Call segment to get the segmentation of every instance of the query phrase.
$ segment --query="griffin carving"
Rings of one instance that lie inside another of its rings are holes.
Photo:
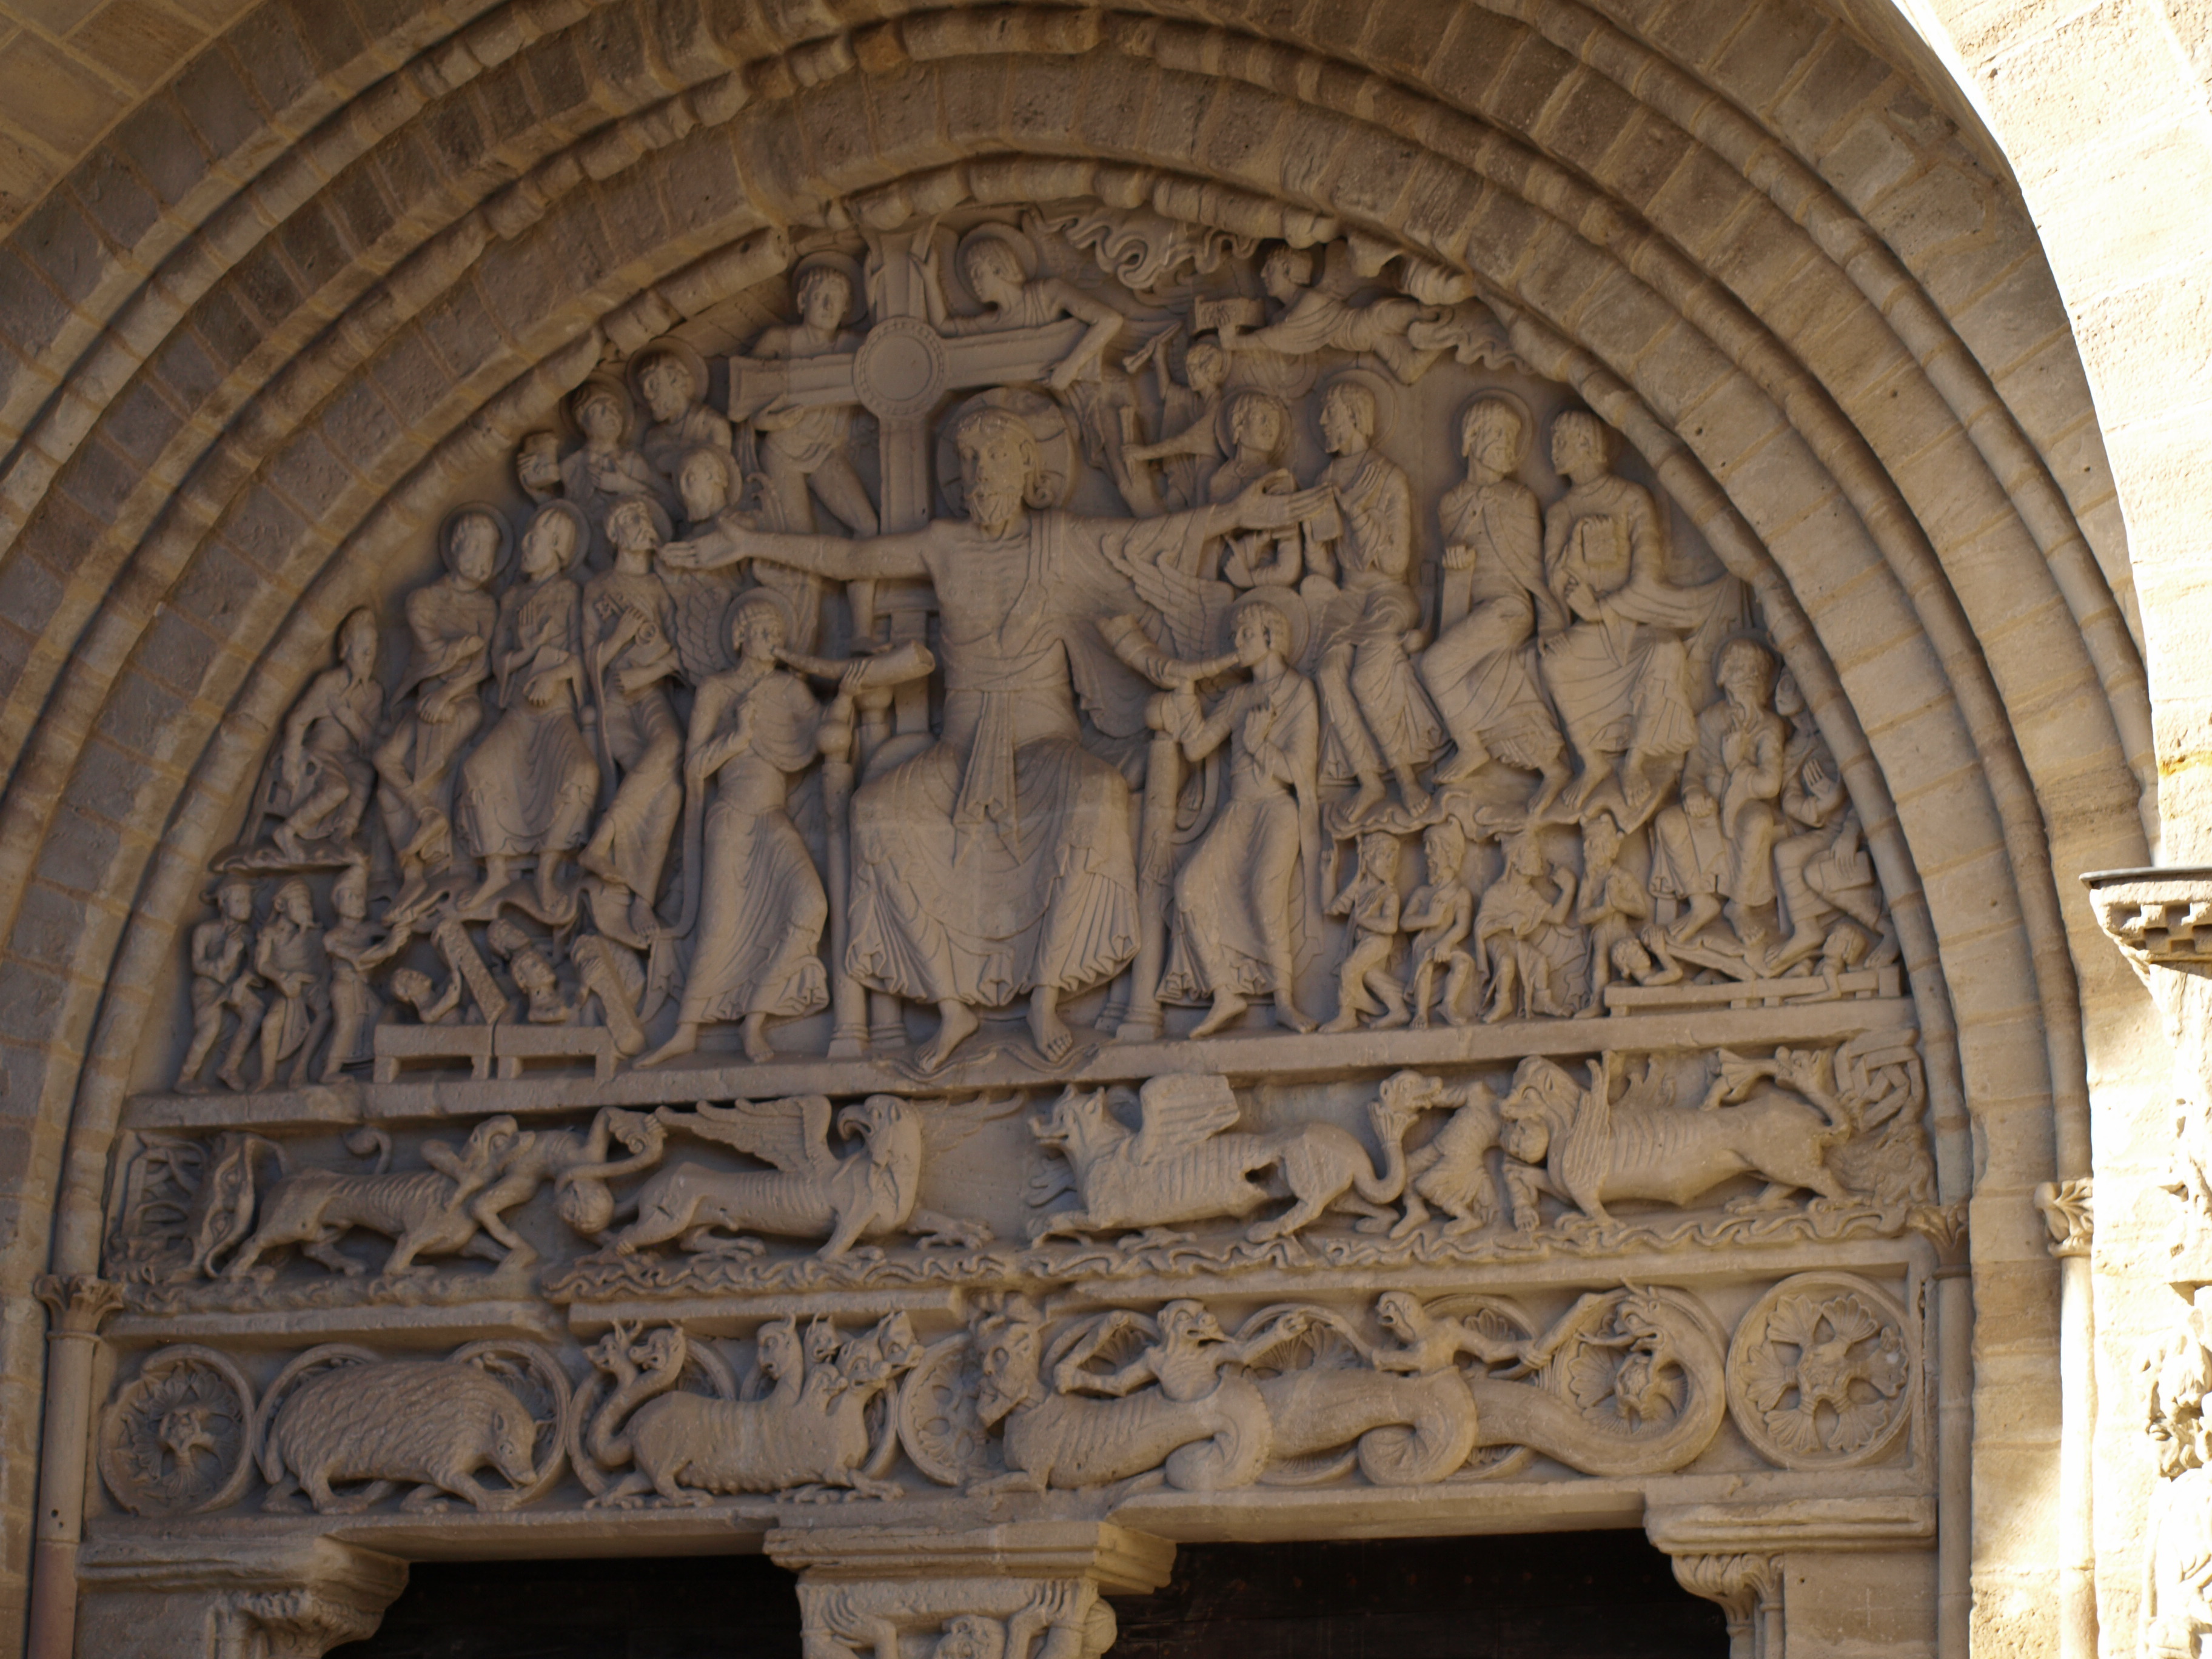
[[[927,1243],[974,1246],[991,1237],[985,1225],[917,1207],[924,1148],[924,1122],[913,1103],[880,1093],[834,1114],[829,1098],[817,1094],[764,1102],[739,1101],[725,1109],[701,1101],[691,1114],[661,1108],[659,1121],[770,1164],[774,1171],[727,1171],[685,1160],[654,1175],[616,1213],[634,1210],[635,1219],[611,1241],[614,1252],[623,1256],[675,1239],[684,1249],[761,1250],[759,1242],[741,1237],[749,1231],[825,1239],[818,1254],[825,1260],[841,1258],[861,1240],[905,1231],[922,1234]],[[852,1154],[840,1158],[829,1144],[833,1121],[838,1136],[861,1143]]]
[[[1356,1137],[1333,1123],[1309,1123],[1276,1132],[1232,1133],[1239,1106],[1225,1079],[1207,1074],[1158,1076],[1145,1083],[1139,1094],[1142,1127],[1133,1132],[1116,1119],[1105,1091],[1066,1091],[1046,1117],[1031,1124],[1037,1139],[1066,1159],[1080,1207],[1036,1218],[1029,1228],[1033,1243],[1057,1235],[1127,1230],[1145,1232],[1146,1243],[1164,1242],[1176,1224],[1249,1216],[1273,1198],[1293,1199],[1290,1211],[1251,1227],[1249,1237],[1261,1243],[1296,1233],[1334,1207],[1386,1223],[1395,1218],[1386,1208],[1403,1190],[1406,1170],[1401,1141],[1424,1103],[1392,1091],[1370,1104],[1368,1112],[1384,1154],[1379,1172]],[[1031,1203],[1048,1202],[1067,1187],[1048,1178],[1032,1192]],[[1252,1178],[1272,1170],[1272,1181]]]

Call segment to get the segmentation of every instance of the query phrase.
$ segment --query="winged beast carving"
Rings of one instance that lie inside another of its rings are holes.
[[[1210,1075],[1154,1077],[1139,1091],[1141,1127],[1133,1131],[1115,1117],[1107,1091],[1066,1091],[1032,1129],[1039,1142],[1066,1160],[1079,1206],[1036,1218],[1029,1229],[1033,1243],[1060,1234],[1171,1229],[1180,1224],[1251,1215],[1272,1199],[1291,1197],[1291,1209],[1249,1230],[1255,1243],[1295,1234],[1334,1207],[1387,1224],[1406,1180],[1402,1139],[1421,1108],[1418,1103],[1390,1092],[1369,1105],[1370,1120],[1383,1150],[1379,1170],[1356,1137],[1335,1124],[1309,1123],[1275,1132],[1231,1133],[1239,1116],[1238,1103],[1225,1079]],[[1048,1181],[1032,1194],[1032,1201],[1048,1200],[1062,1189]]]
[[[838,1111],[820,1094],[720,1106],[702,1101],[690,1114],[663,1107],[656,1115],[659,1123],[771,1164],[772,1170],[731,1171],[686,1159],[653,1175],[617,1211],[634,1217],[611,1241],[619,1256],[676,1240],[685,1250],[760,1250],[750,1232],[822,1240],[822,1258],[841,1258],[863,1240],[911,1231],[932,1243],[973,1247],[992,1236],[984,1224],[944,1216],[917,1206],[926,1142],[923,1116],[914,1103],[879,1093]],[[1012,1106],[987,1102],[953,1116],[953,1133]],[[842,1157],[833,1148],[835,1136],[859,1144]]]

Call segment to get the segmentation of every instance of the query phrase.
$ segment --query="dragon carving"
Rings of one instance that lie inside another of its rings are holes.
[[[758,1333],[761,1397],[733,1400],[705,1396],[678,1387],[693,1356],[690,1340],[680,1326],[663,1326],[644,1334],[618,1324],[589,1352],[592,1364],[615,1381],[612,1390],[593,1414],[590,1410],[596,1388],[578,1402],[577,1418],[590,1417],[584,1448],[598,1476],[592,1504],[631,1507],[654,1495],[667,1504],[696,1507],[727,1492],[778,1492],[800,1498],[897,1498],[903,1489],[881,1477],[896,1445],[891,1430],[871,1436],[868,1407],[921,1358],[904,1314],[886,1315],[864,1338],[842,1339],[824,1324],[803,1344],[793,1320],[772,1321]],[[605,1477],[626,1463],[631,1468],[610,1485]]]

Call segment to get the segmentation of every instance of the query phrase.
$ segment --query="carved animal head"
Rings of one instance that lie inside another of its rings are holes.
[[[1430,1322],[1419,1301],[1408,1292],[1394,1291],[1383,1293],[1376,1302],[1376,1316],[1383,1328],[1402,1344],[1410,1346],[1418,1340]]]
[[[1228,1341],[1214,1315],[1196,1299],[1175,1299],[1161,1307],[1157,1319],[1164,1339],[1170,1341],[1183,1340],[1196,1343],[1217,1343]]]
[[[880,1385],[910,1369],[921,1358],[921,1349],[915,1339],[906,1314],[900,1312],[883,1316],[866,1336],[845,1345],[842,1367],[855,1384]]]
[[[933,1659],[1001,1659],[1005,1648],[1005,1627],[1000,1620],[979,1614],[964,1613],[947,1620],[933,1650]]]
[[[518,1488],[529,1485],[536,1474],[533,1457],[538,1427],[519,1401],[496,1407],[492,1419],[490,1449],[494,1463],[510,1484]]]
[[[1042,1318],[1027,1297],[1009,1297],[1002,1309],[987,1313],[971,1328],[971,1343],[978,1357],[981,1372],[976,1395],[978,1418],[986,1426],[999,1422],[1012,1411],[1040,1397]]]
[[[1057,1099],[1046,1116],[1030,1121],[1032,1133],[1045,1146],[1073,1157],[1086,1157],[1109,1142],[1127,1138],[1128,1132],[1115,1121],[1109,1109],[1105,1091],[1084,1091],[1070,1087]]]
[[[1555,1063],[1540,1056],[1531,1056],[1524,1060],[1516,1072],[1513,1088],[1498,1108],[1503,1122],[1499,1143],[1508,1156],[1527,1164],[1542,1163],[1553,1139],[1570,1129],[1580,1102],[1580,1090],[1571,1075]]]
[[[472,1131],[466,1143],[465,1162],[471,1170],[489,1172],[496,1169],[511,1154],[529,1144],[520,1133],[516,1120],[510,1115],[501,1115],[484,1120]]]
[[[803,1368],[802,1346],[794,1320],[787,1317],[763,1325],[757,1334],[758,1363],[762,1371],[773,1382],[800,1375]]]
[[[157,1426],[159,1443],[179,1470],[188,1470],[195,1466],[198,1455],[204,1452],[213,1457],[220,1454],[210,1426],[210,1410],[203,1405],[183,1405],[163,1415]]]
[[[919,1115],[908,1103],[892,1095],[877,1094],[841,1109],[835,1121],[841,1136],[860,1139],[868,1157],[877,1164],[918,1164],[921,1152],[922,1127]]]

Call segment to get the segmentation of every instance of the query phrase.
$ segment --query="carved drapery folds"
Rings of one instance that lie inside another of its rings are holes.
[[[514,454],[515,496],[452,501],[411,574],[348,617],[284,719],[185,945],[157,1089],[131,1103],[108,1194],[105,1267],[128,1316],[97,1431],[104,1526],[436,1528],[499,1553],[503,1529],[758,1528],[801,1577],[809,1659],[1097,1659],[1114,1637],[1102,1590],[1157,1583],[1166,1547],[1094,1519],[1180,1505],[1241,1536],[1271,1507],[1342,1504],[1407,1526],[1478,1490],[1504,1514],[1576,1481],[1626,1514],[1687,1471],[1789,1501],[1881,1493],[1873,1537],[1918,1539],[1889,1498],[1932,1480],[1925,1285],[1958,1215],[1936,1206],[1919,1034],[1893,925],[1835,757],[1752,599],[1607,427],[1523,368],[1464,278],[1320,221],[1269,241],[1078,202],[801,240],[781,281],[585,377]],[[1685,1583],[1728,1606],[1743,1655],[1778,1618],[1771,1562],[1728,1545],[1678,1557]],[[308,1590],[255,1590],[225,1608],[285,1653],[348,1627]],[[1008,1526],[957,1536],[901,1517],[956,1504]]]

